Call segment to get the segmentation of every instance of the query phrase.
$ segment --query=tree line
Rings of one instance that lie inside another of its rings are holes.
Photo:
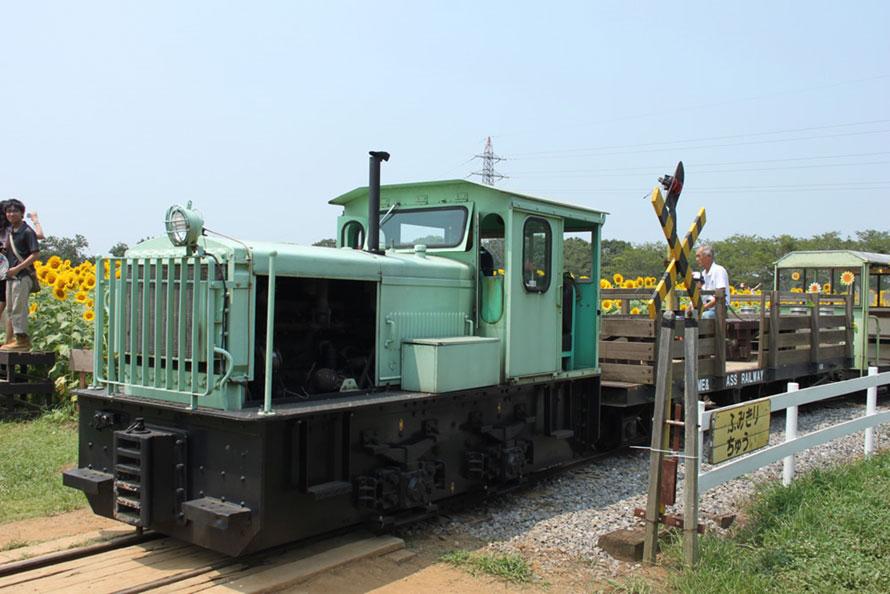
[[[855,238],[843,237],[836,231],[805,238],[799,238],[788,235],[765,237],[754,235],[736,234],[722,240],[700,239],[695,247],[711,244],[715,251],[715,261],[727,268],[733,286],[743,282],[749,286],[771,287],[773,283],[774,263],[789,252],[795,251],[848,249],[875,253],[890,254],[890,231],[865,230],[856,232]],[[666,269],[667,242],[633,243],[621,240],[602,240],[601,251],[601,277],[611,279],[616,272],[627,278],[654,276],[659,279]],[[579,238],[568,238],[565,243],[565,268],[576,275],[585,274],[590,270],[589,243]],[[698,269],[693,256],[692,261],[693,268]]]

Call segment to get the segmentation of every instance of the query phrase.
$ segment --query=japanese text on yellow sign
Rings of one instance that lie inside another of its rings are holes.
[[[712,445],[709,457],[709,463],[715,464],[753,451],[768,445],[770,424],[770,403],[767,399],[746,404],[716,412],[712,418]]]

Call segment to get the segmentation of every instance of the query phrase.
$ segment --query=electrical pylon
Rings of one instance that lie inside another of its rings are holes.
[[[475,155],[474,158],[481,158],[483,162],[483,167],[481,172],[474,172],[470,174],[482,177],[482,183],[493,187],[496,179],[503,179],[507,178],[494,170],[494,163],[506,160],[497,156],[493,153],[491,138],[488,136],[485,148],[484,153],[480,155]]]

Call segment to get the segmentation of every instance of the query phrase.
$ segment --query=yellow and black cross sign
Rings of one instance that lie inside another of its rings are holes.
[[[705,209],[701,208],[682,243],[678,241],[676,230],[676,213],[674,208],[666,204],[662,196],[660,188],[656,187],[653,192],[651,201],[669,246],[672,258],[662,278],[657,284],[653,295],[648,304],[649,315],[651,319],[655,318],[668,294],[677,284],[678,278],[683,280],[690,293],[693,305],[700,313],[701,307],[701,301],[699,288],[692,280],[691,251],[706,221]]]

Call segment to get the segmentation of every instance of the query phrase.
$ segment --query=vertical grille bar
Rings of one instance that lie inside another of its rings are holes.
[[[141,347],[141,374],[140,383],[147,386],[149,377],[149,361],[152,355],[150,347],[150,315],[152,310],[151,305],[151,262],[147,257],[141,260],[142,271],[141,288],[142,314],[141,325],[140,329],[142,342]],[[139,282],[134,277],[134,283]]]
[[[184,363],[186,356],[184,352],[184,348],[186,344],[186,319],[185,314],[186,306],[187,264],[187,258],[183,257],[180,262],[178,325],[178,336],[176,353],[175,354],[179,359],[178,363],[176,389],[180,391],[185,391],[185,367]]]
[[[192,267],[191,296],[191,320],[192,324],[191,331],[191,351],[189,355],[191,358],[191,388],[192,392],[197,392],[199,383],[198,370],[200,357],[199,322],[199,309],[200,303],[198,291],[199,287],[198,283],[200,276],[198,266]]]
[[[173,385],[173,347],[174,333],[173,328],[174,310],[175,262],[174,258],[168,258],[166,272],[164,276],[166,285],[166,321],[164,337],[164,348],[166,375],[166,386],[169,387]]]
[[[154,352],[153,350],[154,362],[154,378],[153,387],[157,388],[161,386],[162,369],[161,370],[163,347],[161,329],[162,318],[161,314],[162,302],[162,259],[156,258],[153,263],[154,267],[154,317],[152,327]]]
[[[125,283],[126,277],[126,267],[121,264],[120,271],[121,278],[117,280],[117,270],[115,266],[111,266],[110,273],[110,283],[118,288],[118,292],[116,302],[116,308],[117,312],[115,316],[118,320],[117,329],[117,338],[114,355],[117,356],[117,380],[121,382],[125,381],[125,356],[127,331],[126,304],[127,296]]]
[[[129,382],[133,384],[137,384],[137,369],[136,365],[137,361],[138,345],[137,317],[138,311],[138,273],[135,260],[130,260],[121,266],[122,271],[121,276],[122,286],[128,287],[129,298],[127,302],[128,307],[127,324],[127,332],[129,338],[126,351],[129,359],[129,372],[127,377]],[[126,272],[126,281],[124,278]]]

